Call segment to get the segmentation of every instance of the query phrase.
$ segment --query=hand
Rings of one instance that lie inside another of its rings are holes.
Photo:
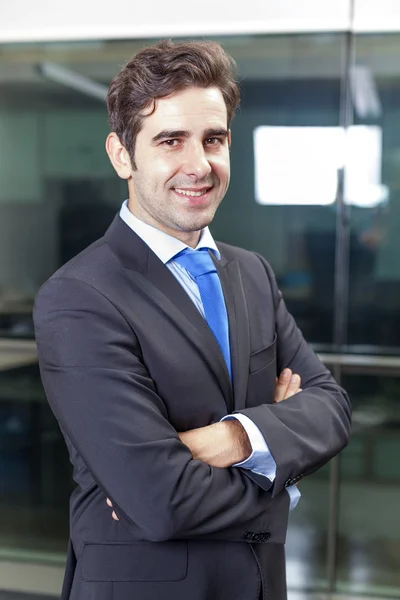
[[[301,377],[297,374],[293,374],[290,368],[285,368],[280,375],[279,378],[276,378],[276,387],[274,399],[274,402],[277,403],[287,399],[297,393],[303,391],[300,387],[301,383]]]
[[[116,511],[112,511],[112,517],[114,520],[119,521],[119,519],[115,512]],[[107,505],[112,508],[113,507],[112,503],[108,497],[107,499]]]

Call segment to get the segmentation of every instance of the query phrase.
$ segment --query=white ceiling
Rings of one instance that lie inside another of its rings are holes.
[[[0,41],[40,41],[98,39],[124,39],[189,35],[234,34],[306,31],[344,31],[350,28],[350,0],[248,0],[244,3],[237,0],[204,0],[200,3],[183,0],[153,0],[149,2],[133,2],[129,0],[120,0],[113,6],[106,0],[70,0],[66,3],[62,0],[15,0],[11,2],[2,1],[0,27]]]

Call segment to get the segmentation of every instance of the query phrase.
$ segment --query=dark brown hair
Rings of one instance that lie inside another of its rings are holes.
[[[156,100],[188,87],[196,86],[204,88],[215,86],[221,90],[226,105],[229,126],[240,100],[239,88],[236,79],[236,63],[223,49],[219,43],[210,41],[195,41],[174,43],[168,40],[146,48],[138,52],[122,69],[111,82],[107,98],[107,106],[111,130],[115,132],[129,153],[134,168],[134,154],[136,137],[141,129],[144,118],[156,109]]]

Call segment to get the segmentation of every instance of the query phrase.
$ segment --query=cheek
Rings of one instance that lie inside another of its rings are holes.
[[[160,180],[162,180],[162,182],[166,182],[179,170],[180,166],[177,157],[170,156],[168,157],[159,157],[151,161],[151,167],[149,170],[151,176]]]
[[[219,179],[221,183],[225,183],[228,184],[230,179],[230,164],[228,159],[220,157],[222,158],[213,161],[213,169]]]

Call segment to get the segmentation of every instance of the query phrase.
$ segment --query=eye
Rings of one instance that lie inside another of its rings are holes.
[[[223,141],[223,139],[222,138],[214,137],[210,137],[205,140],[205,144],[209,146],[213,146],[222,145]]]
[[[173,147],[177,145],[178,145],[179,141],[178,139],[167,139],[162,142],[162,145],[167,145],[165,146]]]

